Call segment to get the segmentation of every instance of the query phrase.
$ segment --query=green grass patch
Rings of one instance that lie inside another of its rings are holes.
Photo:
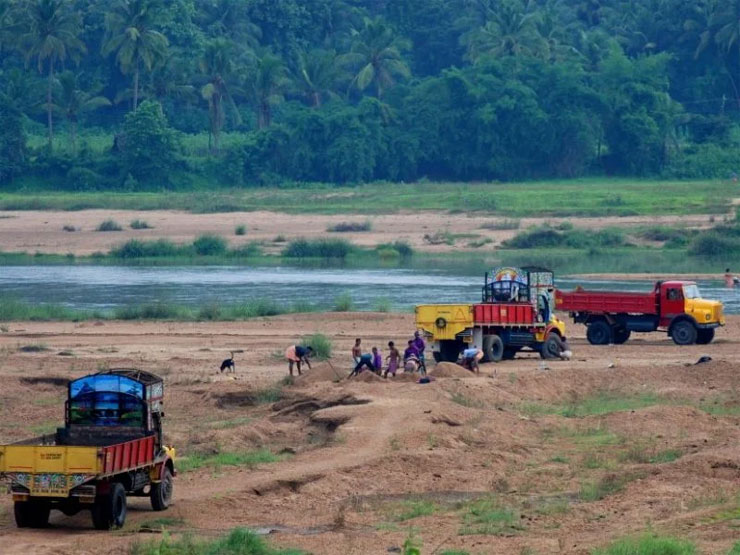
[[[470,408],[483,408],[484,404],[480,401],[475,399],[470,398],[459,392],[454,392],[451,396],[451,401],[462,406]]]
[[[510,219],[534,216],[539,217],[656,215],[710,213],[721,214],[728,210],[731,197],[736,196],[737,185],[724,180],[676,181],[659,181],[628,179],[585,178],[583,179],[519,183],[467,183],[462,186],[456,183],[381,183],[352,187],[340,187],[322,184],[311,184],[293,187],[238,189],[215,189],[206,191],[152,192],[55,192],[27,190],[0,194],[0,210],[79,210],[89,208],[144,210],[182,210],[196,213],[271,210],[293,213],[362,214],[369,205],[378,213],[397,213],[409,206],[414,206],[415,211],[445,211],[476,212],[499,214]]]
[[[246,225],[240,224],[235,227],[235,231],[234,232],[236,236],[243,236],[245,235],[247,230]]]
[[[516,230],[520,228],[521,222],[520,220],[508,219],[487,222],[481,225],[480,229],[496,231],[501,230]]]
[[[579,493],[579,497],[582,501],[589,502],[598,501],[623,490],[627,484],[638,476],[625,474],[621,475],[617,474],[609,474],[596,481],[582,482]]]
[[[175,539],[168,535],[164,535],[161,539],[143,543],[135,543],[130,549],[130,555],[306,555],[303,551],[292,549],[284,549],[271,547],[268,543],[253,532],[242,528],[237,528],[226,536],[215,539],[198,539],[191,535],[186,535],[180,538]]]
[[[740,401],[736,396],[719,395],[698,404],[699,409],[709,414],[716,416],[740,416]]]
[[[277,455],[266,449],[259,449],[261,450],[234,452],[224,452],[213,454],[195,453],[182,458],[177,461],[179,472],[187,472],[197,470],[203,468],[213,468],[217,470],[224,466],[235,467],[253,467],[258,465],[279,462],[285,459],[285,455]]]
[[[593,427],[576,428],[564,427],[550,431],[546,431],[545,435],[556,435],[559,437],[573,441],[575,444],[584,448],[605,446],[610,445],[617,445],[623,443],[623,438],[613,433],[606,428],[601,426]]]
[[[462,518],[463,524],[459,531],[459,535],[506,535],[515,534],[523,530],[519,512],[502,504],[495,498],[478,499],[467,505]]]
[[[250,417],[239,417],[233,419],[214,422],[210,427],[215,430],[220,430],[237,428],[251,423],[254,419]]]
[[[397,522],[401,522],[414,519],[419,517],[432,515],[442,510],[436,503],[429,501],[420,500],[416,501],[407,501],[387,507],[387,512],[391,514],[393,520]]]
[[[727,555],[740,555],[740,541],[736,543],[735,543],[732,548],[728,551]]]
[[[592,550],[592,555],[695,555],[697,550],[694,544],[688,541],[666,536],[658,536],[651,533],[647,533],[638,537],[630,537],[617,540],[604,548]]]
[[[33,433],[40,436],[43,435],[47,435],[55,433],[59,423],[55,421],[47,421],[42,424],[34,426],[30,428]]]
[[[622,230],[609,228],[598,230],[589,230],[575,229],[564,231],[560,231],[548,226],[543,226],[524,231],[512,238],[502,242],[501,247],[515,249],[558,248],[571,248],[575,249],[592,248],[605,248],[622,247],[627,245],[626,236]]]
[[[143,521],[138,526],[138,532],[151,531],[156,531],[165,530],[169,528],[180,528],[186,525],[186,521],[184,519],[175,517],[162,517]]]
[[[519,406],[519,410],[530,416],[547,415],[556,415],[568,418],[578,418],[588,416],[601,415],[631,410],[636,410],[668,402],[653,393],[631,394],[624,394],[613,392],[600,392],[595,395],[576,399],[570,402],[559,404],[524,403]]]
[[[193,242],[193,248],[196,254],[200,256],[222,256],[227,252],[228,246],[228,242],[223,237],[212,234],[204,234],[196,238]]]

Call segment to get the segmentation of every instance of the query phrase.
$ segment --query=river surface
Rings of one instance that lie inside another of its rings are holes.
[[[333,307],[338,296],[349,293],[357,310],[372,310],[382,303],[394,310],[405,310],[422,303],[477,302],[480,298],[483,275],[458,275],[453,272],[397,269],[370,270],[366,269],[326,269],[287,267],[192,267],[42,266],[0,267],[0,295],[28,302],[58,304],[78,309],[104,309],[162,301],[185,305],[201,305],[213,302],[229,304],[256,299],[271,299],[284,306],[300,301],[328,309]],[[648,291],[652,285],[645,281],[618,281],[559,278],[556,284],[562,289],[573,289],[577,284],[589,289],[635,291]],[[698,282],[704,298],[723,300],[726,313],[740,313],[740,289],[727,289],[720,280]]]

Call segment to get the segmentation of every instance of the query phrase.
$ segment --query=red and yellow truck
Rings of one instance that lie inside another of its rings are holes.
[[[166,510],[172,500],[175,450],[163,443],[162,433],[163,405],[163,381],[153,374],[133,369],[118,369],[86,376],[70,382],[65,407],[65,425],[54,434],[0,446],[0,476],[7,479],[14,502],[15,521],[18,527],[46,527],[52,508],[70,516],[86,509],[90,510],[95,528],[105,530],[124,526],[127,511],[126,495],[149,496],[153,510]]]
[[[575,323],[581,323],[587,325],[587,339],[593,345],[622,344],[628,340],[632,332],[647,332],[662,331],[667,333],[677,345],[708,344],[713,340],[716,328],[725,324],[722,302],[702,299],[697,283],[690,281],[669,280],[656,282],[651,292],[627,292],[587,291],[579,288],[572,292],[557,291],[555,297],[555,309],[569,313]]]

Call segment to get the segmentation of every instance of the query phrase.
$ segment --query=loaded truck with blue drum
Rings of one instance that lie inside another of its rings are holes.
[[[502,267],[486,273],[480,303],[474,303],[418,305],[415,310],[417,329],[423,330],[430,343],[436,361],[456,362],[464,349],[474,346],[480,348],[484,354],[484,361],[493,362],[514,358],[520,351],[533,351],[546,359],[560,357],[567,347],[564,323],[555,316],[554,277],[553,272],[545,268],[531,267],[520,268]]]

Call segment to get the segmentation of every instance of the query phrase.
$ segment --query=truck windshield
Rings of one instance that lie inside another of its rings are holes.
[[[687,299],[697,299],[701,298],[701,296],[697,285],[692,284],[690,285],[684,285],[683,287],[684,297]]]

